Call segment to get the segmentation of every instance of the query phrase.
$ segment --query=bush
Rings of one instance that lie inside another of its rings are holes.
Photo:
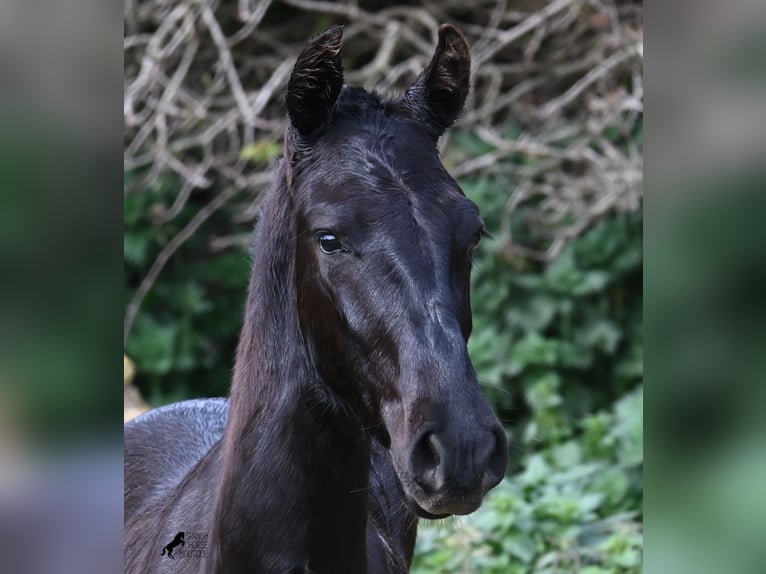
[[[146,297],[135,319],[126,347],[126,354],[136,362],[137,372],[135,383],[152,407],[192,397],[226,395],[243,311],[245,294],[251,268],[250,257],[244,249],[230,249],[216,253],[209,249],[209,238],[232,232],[231,213],[223,210],[213,216],[175,253]],[[158,224],[155,214],[178,194],[180,182],[172,175],[161,180],[156,187],[143,193],[125,195],[124,263],[127,286],[125,295],[127,304],[158,254],[194,216],[199,211],[199,203],[194,196],[173,221]]]
[[[482,244],[473,281],[472,300],[475,330],[468,346],[480,380],[505,425],[510,438],[512,458],[510,476],[490,494],[479,512],[432,526],[422,520],[413,570],[414,574],[462,572],[517,574],[524,573],[580,572],[584,574],[639,573],[642,565],[643,361],[642,312],[642,212],[607,217],[564,249],[549,265],[508,257],[502,239],[505,233],[502,218],[509,182],[483,175],[461,184],[467,195],[479,203],[490,231],[499,238]],[[523,213],[508,223],[517,234],[524,229]]]
[[[579,572],[583,574],[641,573],[642,556],[641,493],[643,391],[641,386],[627,394],[610,409],[583,417],[569,434],[562,433],[562,439],[555,445],[527,454],[523,460],[523,470],[500,484],[475,514],[434,526],[421,523],[413,574],[464,572],[475,572],[483,574],[564,573]]]

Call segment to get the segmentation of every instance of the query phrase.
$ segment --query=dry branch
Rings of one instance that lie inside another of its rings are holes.
[[[204,219],[240,192],[249,206],[232,218],[231,240],[208,238],[208,246],[220,249],[241,244],[241,224],[257,218],[257,195],[269,181],[271,165],[254,165],[242,159],[242,149],[261,141],[280,142],[285,125],[283,92],[294,59],[307,37],[318,31],[317,17],[328,23],[346,23],[348,81],[387,93],[405,88],[429,60],[439,23],[447,20],[463,28],[474,47],[474,89],[459,128],[472,131],[492,148],[488,153],[463,160],[451,170],[457,177],[471,177],[479,171],[505,177],[511,182],[506,212],[524,206],[538,211],[540,223],[549,231],[550,244],[541,251],[518,242],[509,229],[502,231],[507,255],[550,260],[572,239],[607,213],[639,209],[642,192],[642,151],[628,136],[643,115],[641,3],[633,0],[544,0],[426,1],[417,6],[358,0],[331,2],[315,0],[240,0],[231,3],[214,0],[131,0],[125,3],[124,168],[135,175],[125,193],[145,193],[170,172],[181,178],[179,193],[155,220],[161,226],[176,217],[196,190],[205,189],[213,195],[208,205],[162,251],[141,284],[126,313],[125,337],[142,300],[175,250],[197,230]],[[523,135],[512,140],[502,135],[509,120],[521,127]],[[627,135],[619,146],[605,135],[607,128]],[[521,165],[508,159],[520,155],[535,160]]]

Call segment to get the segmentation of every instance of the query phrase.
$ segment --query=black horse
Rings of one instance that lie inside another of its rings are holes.
[[[167,553],[168,559],[175,559],[172,553],[173,549],[179,545],[184,546],[184,532],[179,532],[173,539],[170,543],[165,546],[162,550],[161,556],[163,556]]]
[[[453,26],[442,26],[432,61],[403,96],[387,100],[360,88],[344,86],[340,55],[342,28],[334,27],[311,40],[300,54],[288,84],[286,100],[290,122],[284,141],[284,157],[273,185],[263,200],[263,214],[256,231],[254,265],[229,399],[186,401],[152,411],[125,426],[125,572],[287,573],[350,574],[408,572],[419,517],[432,519],[473,512],[505,473],[509,448],[503,430],[480,389],[466,349],[472,327],[469,294],[472,253],[485,232],[480,213],[442,166],[436,146],[440,135],[458,119],[469,91],[470,55],[466,40]],[[209,532],[209,552],[196,562],[161,560],[151,548],[180,529]]]

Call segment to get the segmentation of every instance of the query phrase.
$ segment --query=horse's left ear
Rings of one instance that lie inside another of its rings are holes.
[[[462,113],[470,87],[471,63],[470,49],[462,33],[452,25],[444,24],[439,29],[437,47],[430,63],[406,92],[401,103],[420,120],[427,124],[439,135],[456,122]]]
[[[343,75],[340,54],[343,26],[335,26],[326,30],[308,42],[297,59],[287,86],[286,102],[290,121],[299,133],[304,136],[314,135],[326,125],[343,85]]]

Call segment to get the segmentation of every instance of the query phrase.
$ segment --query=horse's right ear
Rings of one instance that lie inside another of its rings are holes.
[[[298,133],[304,136],[314,135],[326,125],[343,85],[343,73],[340,56],[340,52],[343,27],[339,25],[329,28],[309,41],[297,59],[288,83],[286,101],[289,118]]]

